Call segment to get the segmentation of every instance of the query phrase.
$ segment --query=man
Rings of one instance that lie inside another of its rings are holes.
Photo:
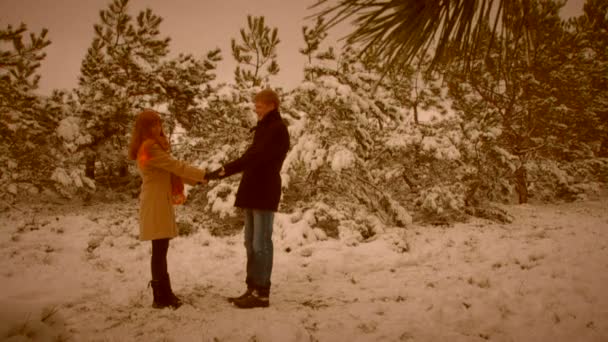
[[[273,250],[272,235],[274,214],[277,210],[281,195],[281,181],[280,172],[290,144],[288,130],[281,118],[279,111],[279,99],[277,93],[267,88],[254,96],[255,109],[258,119],[252,144],[241,157],[206,175],[207,180],[222,178],[241,172],[243,175],[236,196],[235,206],[244,209],[245,223],[245,246],[247,251],[246,278],[247,290],[241,296],[228,298],[230,302],[241,308],[269,307],[270,281],[273,263]]]

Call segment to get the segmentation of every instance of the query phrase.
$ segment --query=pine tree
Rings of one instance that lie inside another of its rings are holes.
[[[485,149],[476,148],[477,155],[471,155],[474,165],[478,165],[478,174],[468,197],[479,199],[501,193],[496,180],[508,179],[518,194],[520,203],[527,203],[529,195],[528,168],[541,159],[566,161],[592,154],[588,144],[597,142],[597,128],[602,126],[597,110],[602,107],[601,90],[589,88],[593,81],[602,79],[594,68],[600,67],[587,53],[583,36],[568,31],[568,27],[559,17],[559,9],[564,4],[553,1],[532,2],[526,17],[519,13],[507,14],[513,19],[512,26],[517,27],[527,24],[527,37],[521,29],[516,35],[495,42],[501,45],[500,49],[488,47],[490,54],[478,53],[473,64],[472,73],[454,72],[450,81],[451,92],[464,122],[482,132],[497,130],[501,133],[494,139],[478,142],[487,144]],[[490,27],[485,30],[485,44],[491,44]],[[591,111],[589,107],[597,98],[599,107]],[[498,150],[503,157],[489,159]]]
[[[161,59],[168,54],[169,38],[161,38],[159,28],[163,18],[156,15],[149,9],[140,12],[134,20],[128,13],[128,0],[113,0],[107,8],[100,11],[100,23],[94,25],[95,37],[82,63],[78,94],[82,107],[82,116],[86,129],[93,139],[88,146],[92,152],[87,162],[87,175],[94,179],[95,161],[97,156],[103,154],[103,160],[110,170],[119,168],[121,175],[126,175],[126,166],[123,154],[127,145],[127,140],[134,116],[137,111],[158,101],[159,88],[155,70],[161,65]]]
[[[435,112],[431,117],[425,118],[426,120],[439,118],[447,113],[445,106],[446,100],[444,94],[447,87],[443,85],[443,79],[441,75],[437,73],[429,73],[424,71],[429,69],[430,59],[429,55],[416,60],[412,65],[404,68],[392,69],[386,71],[380,70],[376,72],[384,72],[388,88],[394,93],[394,97],[403,107],[408,109],[411,113],[415,124],[420,124],[422,112]]]
[[[276,60],[277,56],[276,52],[276,48],[280,41],[278,37],[278,29],[266,26],[264,17],[253,17],[248,14],[247,19],[248,24],[247,29],[240,29],[241,41],[239,44],[235,39],[231,39],[232,55],[238,64],[235,70],[235,81],[239,86],[244,88],[268,85],[270,76],[278,75],[279,67]]]
[[[285,203],[289,208],[310,207],[320,210],[319,204],[340,209],[341,214],[358,222],[350,224],[358,228],[365,239],[377,232],[366,225],[376,218],[386,225],[405,225],[409,223],[409,215],[393,197],[391,191],[382,191],[373,174],[377,166],[383,163],[376,159],[383,137],[401,123],[404,118],[397,103],[377,72],[379,66],[370,61],[363,62],[358,58],[360,51],[348,45],[337,55],[330,49],[313,55],[311,64],[307,66],[307,71],[316,76],[302,83],[290,96],[291,109],[294,114],[290,121],[297,130],[291,132],[292,149],[286,160],[284,168]],[[375,84],[377,92],[372,92]],[[316,187],[309,187],[312,182]]]
[[[573,81],[579,91],[573,92],[568,91],[573,87],[567,83],[558,88],[569,100],[568,108],[575,108],[576,114],[571,116],[572,119],[578,119],[580,126],[567,132],[571,134],[577,134],[581,140],[588,144],[598,141],[600,146],[597,154],[601,157],[608,157],[608,91],[608,77],[608,34],[608,2],[600,0],[587,0],[584,6],[584,14],[577,18],[572,18],[567,24],[567,28],[571,36],[572,48],[572,59],[565,70],[570,76],[568,81]]]
[[[168,129],[168,133],[170,136],[176,123],[180,124],[188,131],[194,127],[202,124],[205,119],[203,111],[198,104],[212,92],[210,82],[216,78],[217,63],[221,60],[221,54],[219,49],[215,49],[207,53],[204,60],[198,59],[192,55],[188,54],[187,55],[181,54],[176,58],[162,63],[157,73],[160,80],[159,84],[163,95],[158,101],[168,102],[168,108],[169,114],[165,121]]]
[[[29,189],[36,191],[45,184],[49,184],[50,172],[56,163],[54,159],[56,142],[55,137],[55,130],[62,115],[46,107],[51,101],[34,94],[40,78],[37,71],[45,57],[44,49],[51,43],[47,37],[47,30],[43,29],[39,34],[30,33],[27,41],[23,38],[27,33],[27,25],[21,24],[17,29],[9,25],[4,29],[0,29],[0,172],[0,184],[3,190],[15,194],[19,191],[16,184],[32,184],[36,187]]]
[[[5,29],[0,29],[0,115],[2,123],[0,127],[2,139],[12,140],[19,135],[36,135],[42,129],[36,125],[36,115],[33,110],[38,98],[32,92],[37,89],[40,77],[36,72],[46,55],[43,51],[51,42],[46,37],[48,31],[44,28],[40,34],[30,34],[30,42],[24,42],[23,37],[27,30],[26,24],[21,24],[19,28],[14,28],[10,25]]]
[[[326,29],[324,27],[324,20],[322,17],[318,17],[314,27],[310,28],[307,26],[303,26],[302,29],[303,38],[306,45],[304,48],[299,49],[299,52],[306,56],[308,61],[308,66],[312,65],[315,54],[319,49],[321,44],[328,34]],[[309,68],[305,68],[305,80],[312,80],[314,76],[312,72]]]

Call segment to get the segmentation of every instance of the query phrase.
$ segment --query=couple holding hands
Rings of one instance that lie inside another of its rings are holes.
[[[185,199],[183,193],[184,183],[193,185],[223,178],[243,172],[236,196],[235,206],[243,209],[245,226],[244,230],[247,259],[246,265],[247,275],[245,281],[248,289],[239,297],[230,297],[229,301],[242,308],[268,307],[273,263],[273,250],[272,235],[274,214],[277,210],[281,195],[281,181],[280,172],[289,147],[289,136],[287,128],[280,116],[278,94],[266,88],[254,96],[255,109],[258,119],[252,143],[242,156],[217,170],[207,173],[203,170],[174,159],[170,156],[170,145],[163,131],[160,115],[153,110],[145,110],[138,115],[133,131],[129,151],[129,159],[137,161],[139,171],[143,181],[140,196],[140,240],[152,240],[151,270],[152,276],[151,284],[154,298],[153,307],[158,308],[170,307],[176,309],[183,303],[172,291],[167,266],[167,253],[170,239],[178,235],[173,205],[182,203]]]

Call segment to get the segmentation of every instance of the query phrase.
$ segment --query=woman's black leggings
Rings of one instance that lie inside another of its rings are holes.
[[[152,249],[151,266],[152,280],[160,280],[164,278],[168,275],[167,268],[167,255],[169,244],[169,238],[163,239],[152,240]]]

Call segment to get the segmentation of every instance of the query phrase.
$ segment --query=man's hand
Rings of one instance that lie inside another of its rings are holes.
[[[205,175],[205,179],[208,180],[214,180],[219,179],[225,175],[225,171],[223,167],[221,167],[221,168],[208,173]]]

